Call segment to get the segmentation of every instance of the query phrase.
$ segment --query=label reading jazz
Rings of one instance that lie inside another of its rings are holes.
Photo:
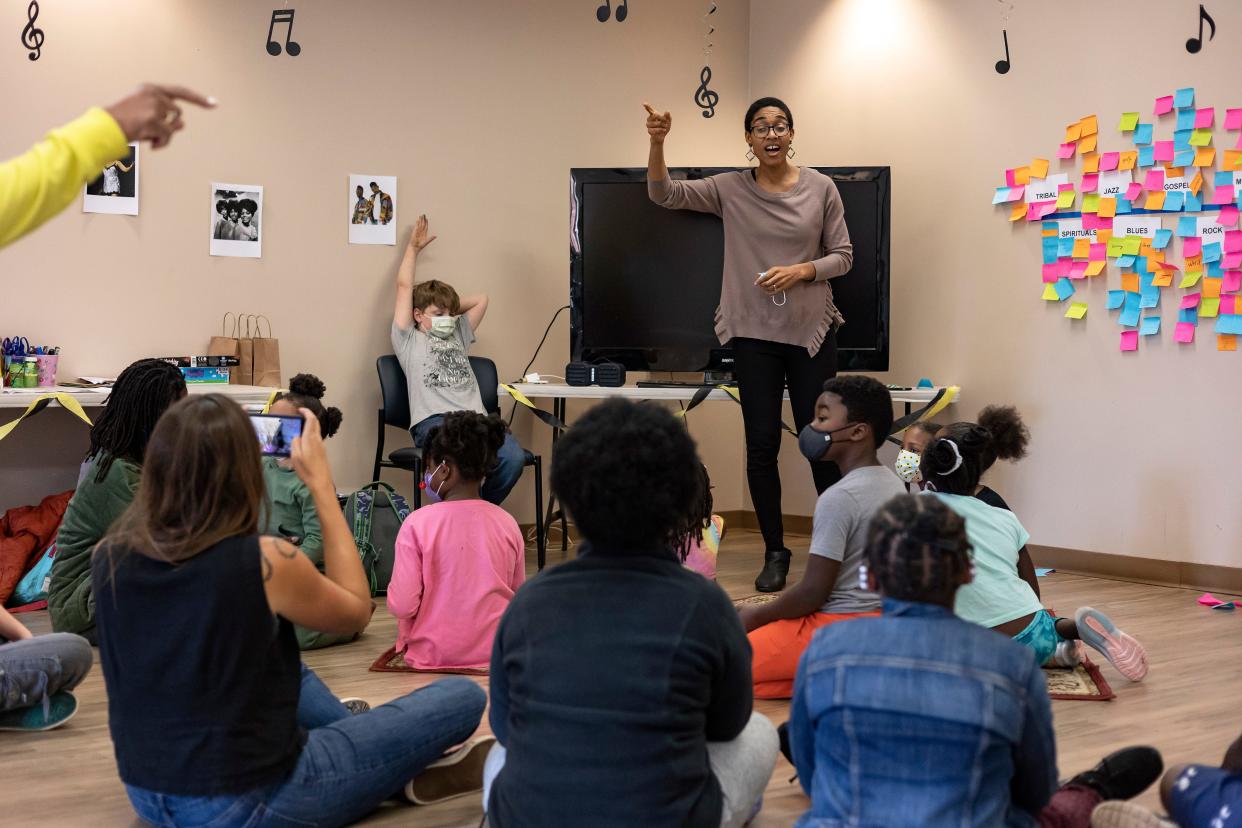
[[[1161,219],[1157,217],[1141,217],[1117,216],[1114,222],[1113,232],[1115,238],[1122,238],[1126,236],[1134,236],[1146,238],[1154,238],[1157,230],[1161,229]]]
[[[1025,189],[1025,203],[1047,201],[1055,201],[1058,197],[1060,185],[1069,183],[1069,174],[1056,174],[1044,179],[1032,179]]]
[[[1133,179],[1131,170],[1106,172],[1099,175],[1098,192],[1101,197],[1123,198]]]
[[[1071,238],[1089,238],[1093,244],[1096,240],[1097,233],[1095,229],[1084,229],[1082,219],[1064,219],[1058,221],[1058,234],[1060,239]]]

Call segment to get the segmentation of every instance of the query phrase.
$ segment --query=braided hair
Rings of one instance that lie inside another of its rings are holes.
[[[504,443],[507,430],[505,423],[500,418],[471,411],[455,411],[445,415],[442,424],[431,430],[425,445],[425,452],[433,465],[442,462],[454,463],[463,479],[469,481],[481,481],[496,463],[498,452]]]
[[[899,495],[886,503],[871,519],[865,558],[868,569],[883,596],[902,600],[949,604],[962,581],[962,576],[972,566],[964,519],[937,497],[918,495]]]
[[[337,407],[325,407],[321,401],[327,387],[317,376],[306,373],[299,373],[289,381],[289,392],[279,394],[274,398],[273,403],[284,400],[299,408],[307,408],[315,415],[320,424],[321,436],[326,439],[333,436],[340,428],[343,416]]]
[[[705,465],[698,463],[700,470],[698,495],[682,521],[672,531],[671,544],[673,550],[683,562],[687,559],[691,547],[697,543],[702,543],[704,530],[711,523],[713,507],[712,485]]]
[[[102,484],[116,458],[142,465],[147,444],[159,418],[170,405],[184,397],[187,392],[183,374],[178,368],[160,359],[142,359],[126,367],[117,378],[102,413],[91,429],[87,461],[99,458],[95,481]]]

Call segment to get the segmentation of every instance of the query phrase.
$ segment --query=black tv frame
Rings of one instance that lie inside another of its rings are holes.
[[[597,363],[607,361],[618,362],[630,370],[644,371],[661,370],[652,368],[654,349],[603,349],[586,347],[583,343],[583,263],[581,250],[583,185],[589,183],[646,182],[647,168],[571,168],[570,320],[571,360]],[[877,306],[877,342],[870,348],[838,348],[838,371],[887,372],[889,365],[891,194],[891,169],[885,166],[863,166],[841,167],[816,166],[812,168],[839,181],[875,180],[880,192],[876,225],[879,229],[876,268],[880,294]],[[727,167],[676,167],[669,170],[672,178],[693,180],[745,168]],[[707,365],[684,369],[689,371],[730,369],[733,363],[731,348],[722,345],[711,350]]]

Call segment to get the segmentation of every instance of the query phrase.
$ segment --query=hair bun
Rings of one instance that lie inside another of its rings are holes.
[[[326,386],[317,376],[306,373],[298,373],[289,382],[289,393],[307,396],[317,399],[322,399],[326,390]]]
[[[984,408],[978,415],[979,424],[990,432],[993,450],[998,458],[1008,460],[1017,460],[1026,456],[1031,433],[1014,406],[1002,406],[992,405]]]
[[[926,457],[931,471],[936,474],[942,476],[949,474],[960,462],[960,451],[954,441],[948,438],[937,438],[929,445],[924,457]]]
[[[327,407],[324,412],[323,418],[320,422],[321,428],[321,433],[324,438],[328,438],[334,436],[339,430],[343,419],[343,415],[339,408],[333,407]]]

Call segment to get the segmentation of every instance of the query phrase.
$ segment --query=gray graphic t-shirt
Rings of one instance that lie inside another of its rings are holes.
[[[468,361],[468,348],[476,339],[465,314],[457,316],[457,325],[453,336],[442,339],[420,330],[412,323],[408,329],[401,329],[394,322],[391,333],[393,349],[406,376],[410,399],[411,425],[416,425],[429,417],[459,410],[468,410],[485,413],[476,379]]]

